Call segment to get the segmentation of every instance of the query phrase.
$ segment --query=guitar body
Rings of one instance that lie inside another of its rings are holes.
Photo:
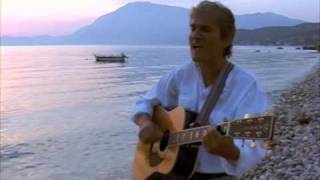
[[[189,124],[195,120],[196,114],[194,113],[186,112],[183,108],[179,107],[169,112],[160,107],[156,107],[154,112],[153,121],[158,124],[165,134],[161,140],[152,144],[145,144],[139,141],[137,145],[136,150],[133,167],[133,179],[138,180],[153,179],[153,175],[154,176],[159,173],[164,174],[168,174],[180,176],[186,178],[190,177],[193,173],[195,164],[197,159],[198,150],[198,146],[193,144],[177,146],[167,146],[168,138],[166,138],[169,133],[178,132],[189,127]]]

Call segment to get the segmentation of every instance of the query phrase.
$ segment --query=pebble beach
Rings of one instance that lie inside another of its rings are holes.
[[[301,81],[292,85],[288,90],[284,91],[274,103],[272,108],[272,110],[276,118],[272,147],[270,151],[266,157],[252,169],[243,175],[240,179],[272,179],[276,180],[280,179],[309,180],[313,180],[320,179],[320,106],[320,65],[318,63],[309,75],[308,75]]]

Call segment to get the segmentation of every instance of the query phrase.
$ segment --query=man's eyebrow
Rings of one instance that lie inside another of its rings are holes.
[[[196,23],[190,23],[191,26],[204,26],[202,24]]]
[[[194,26],[203,27],[210,27],[210,25],[204,24],[190,23],[190,26]]]

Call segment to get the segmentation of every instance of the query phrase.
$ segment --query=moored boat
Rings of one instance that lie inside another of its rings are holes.
[[[303,46],[303,50],[317,50],[317,47],[315,46]]]
[[[114,63],[115,62],[123,63],[127,60],[124,59],[128,58],[125,54],[121,53],[123,54],[116,56],[118,55],[112,55],[108,56],[104,55],[96,55],[96,54],[94,55],[97,62],[110,62]]]

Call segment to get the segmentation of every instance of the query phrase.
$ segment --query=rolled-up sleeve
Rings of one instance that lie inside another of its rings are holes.
[[[250,147],[251,143],[251,140],[246,140],[243,144],[242,140],[233,140],[240,151],[240,155],[238,161],[230,161],[220,157],[221,162],[224,169],[227,173],[232,175],[239,176],[248,170],[256,165],[266,154],[267,150],[261,147],[262,141],[256,141],[257,145],[255,148]],[[266,96],[259,85],[255,82],[250,85],[247,91],[241,99],[234,113],[234,119],[239,119],[243,118],[245,114],[255,115],[263,113],[266,111],[267,101]]]
[[[173,71],[172,71],[161,78],[157,84],[137,101],[132,115],[131,120],[133,121],[135,117],[138,113],[146,113],[152,116],[153,114],[153,107],[156,106],[160,105],[167,108],[173,108],[176,106],[177,102],[177,82],[175,74],[177,72]]]

